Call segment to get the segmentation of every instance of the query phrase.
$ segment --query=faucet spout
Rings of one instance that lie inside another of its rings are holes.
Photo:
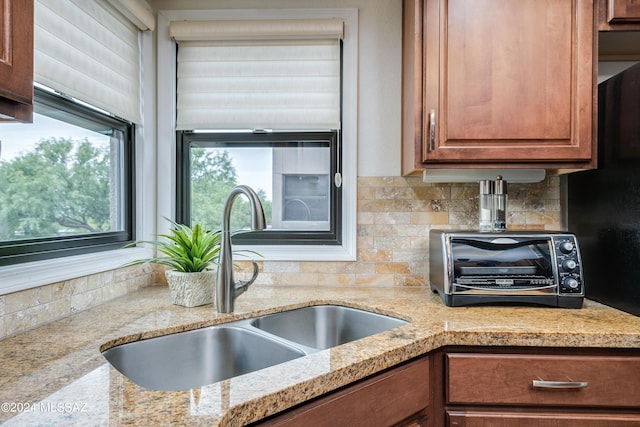
[[[234,309],[234,302],[236,298],[247,290],[257,277],[258,273],[258,265],[252,259],[253,269],[253,275],[249,280],[237,282],[234,280],[230,223],[231,212],[234,200],[238,195],[243,194],[249,199],[251,210],[252,230],[262,230],[266,228],[266,222],[262,205],[255,191],[246,185],[238,185],[232,189],[228,195],[224,205],[223,214],[223,220],[221,234],[221,242],[216,287],[216,304],[218,313],[232,313]]]

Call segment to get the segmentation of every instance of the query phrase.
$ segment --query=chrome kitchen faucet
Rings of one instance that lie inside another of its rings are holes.
[[[253,260],[251,261],[253,265],[253,276],[248,280],[235,282],[233,272],[232,246],[231,242],[230,221],[231,208],[236,197],[243,193],[249,200],[251,208],[251,224],[252,230],[262,230],[266,228],[266,224],[263,207],[255,191],[246,185],[238,185],[232,189],[228,195],[224,205],[221,242],[216,287],[216,305],[218,313],[232,313],[234,310],[234,300],[240,295],[245,292],[257,277],[259,270],[257,263]]]

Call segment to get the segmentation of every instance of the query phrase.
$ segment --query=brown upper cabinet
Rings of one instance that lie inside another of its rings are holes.
[[[596,167],[595,115],[596,111],[596,4],[592,0],[403,0],[403,137],[402,174],[408,175],[426,168],[475,167],[538,167],[550,169],[583,169]]]
[[[631,30],[640,30],[640,0],[598,0],[598,29],[602,31]]]
[[[33,46],[34,4],[32,0],[0,0],[0,120],[17,120],[31,123],[33,115]]]

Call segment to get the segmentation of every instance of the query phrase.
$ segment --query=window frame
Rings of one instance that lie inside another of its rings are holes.
[[[205,10],[159,10],[157,14],[157,68],[156,81],[157,85],[156,112],[157,185],[155,219],[156,235],[170,230],[166,218],[173,218],[176,212],[176,159],[176,63],[177,43],[169,37],[169,24],[173,20],[248,19],[296,19],[341,17],[345,26],[345,36],[343,40],[342,81],[342,95],[341,152],[343,201],[342,208],[342,245],[255,245],[250,248],[262,254],[261,261],[353,261],[357,259],[357,215],[358,123],[358,56],[358,8],[270,9],[235,9],[215,8]]]
[[[60,111],[64,115],[70,115],[77,121],[90,122],[122,131],[124,137],[122,153],[124,157],[123,162],[123,204],[124,216],[122,220],[125,230],[108,232],[45,238],[29,239],[10,241],[0,241],[0,267],[23,263],[117,249],[121,248],[134,240],[135,232],[135,187],[134,183],[135,171],[135,128],[133,124],[117,118],[68,98],[43,89],[39,87],[34,87],[34,109],[36,113],[44,109]]]
[[[177,182],[176,201],[176,218],[177,222],[191,225],[191,188],[190,149],[195,146],[200,147],[245,147],[284,146],[288,143],[303,142],[307,140],[325,141],[329,144],[330,154],[330,177],[334,177],[336,173],[341,173],[340,131],[334,131],[267,132],[208,132],[176,131],[177,146],[176,159]],[[269,230],[258,232],[243,232],[234,236],[234,243],[242,245],[341,245],[342,238],[342,186],[336,186],[334,180],[330,179],[330,211],[329,216],[330,230],[326,231],[300,230]]]

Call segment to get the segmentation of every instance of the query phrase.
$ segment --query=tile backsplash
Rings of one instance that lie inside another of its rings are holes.
[[[418,177],[360,177],[358,181],[357,260],[352,262],[261,262],[261,272],[255,284],[319,286],[426,286],[428,274],[428,235],[431,228],[464,229],[477,228],[478,188],[477,183],[459,184],[441,184],[425,183]],[[0,296],[0,339],[97,305],[149,285],[165,282],[162,270],[148,265],[115,270]],[[560,178],[552,176],[537,184],[508,184],[508,229],[561,229]],[[248,262],[241,263],[239,267],[248,269]]]
[[[428,272],[429,229],[434,228],[459,229],[477,229],[478,215],[478,193],[479,187],[477,183],[453,184],[441,184],[425,183],[419,177],[359,177],[358,183],[357,260],[352,262],[264,262],[257,283],[290,285],[341,286],[427,286]],[[560,178],[552,175],[541,182],[533,184],[508,184],[508,229],[561,230]]]
[[[10,336],[98,305],[102,303],[155,283],[155,269],[147,265],[119,269],[77,278],[0,296],[0,338]]]

